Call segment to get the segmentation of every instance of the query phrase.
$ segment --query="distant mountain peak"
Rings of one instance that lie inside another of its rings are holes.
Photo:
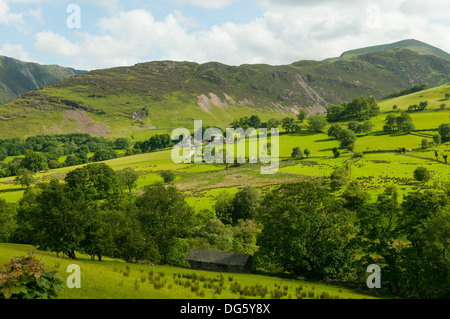
[[[20,61],[20,60],[4,56],[0,56],[0,104],[4,103],[20,95],[33,90],[39,90],[50,84],[72,76],[82,74],[86,72],[56,65],[41,65],[37,63]]]
[[[373,46],[351,50],[345,52],[339,57],[343,58],[347,58],[363,54],[365,54],[377,51],[390,50],[398,48],[399,49],[408,49],[416,52],[420,54],[430,55],[434,55],[445,59],[450,60],[450,54],[438,48],[423,42],[419,41],[415,39],[407,39],[392,43]]]

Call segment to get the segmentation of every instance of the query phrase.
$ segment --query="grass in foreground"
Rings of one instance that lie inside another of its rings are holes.
[[[88,256],[79,255],[77,260],[56,257],[56,253],[36,251],[36,257],[42,261],[47,269],[57,271],[65,283],[70,273],[65,272],[69,264],[78,264],[81,269],[81,289],[70,289],[65,286],[64,291],[60,294],[59,299],[194,299],[205,298],[209,299],[264,298],[277,299],[281,298],[322,299],[371,299],[376,297],[355,292],[350,289],[321,283],[251,274],[237,274],[200,271],[184,268],[168,266],[149,265],[129,263],[108,258],[103,261],[91,261]],[[0,244],[0,264],[6,263],[13,257],[25,255],[34,248],[28,245],[10,244]]]

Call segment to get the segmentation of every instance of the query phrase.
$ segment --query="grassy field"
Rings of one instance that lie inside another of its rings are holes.
[[[214,199],[208,192],[212,190],[226,191],[235,190],[246,185],[262,187],[301,180],[305,178],[328,178],[334,169],[343,165],[351,157],[351,152],[342,149],[340,158],[333,158],[331,149],[339,146],[338,141],[330,138],[325,133],[314,133],[304,130],[298,133],[280,135],[280,167],[276,175],[261,175],[259,165],[251,164],[227,168],[222,164],[174,164],[171,158],[171,149],[157,152],[118,158],[104,162],[117,171],[130,166],[141,174],[138,181],[138,190],[143,187],[162,180],[158,173],[163,170],[174,170],[177,176],[174,184],[186,193],[188,202],[198,210],[210,208],[214,205]],[[443,163],[442,157],[438,163],[434,157],[434,150],[440,151],[441,155],[450,153],[450,144],[446,143],[423,150],[421,148],[421,141],[428,134],[435,134],[437,131],[422,132],[415,134],[385,134],[377,130],[367,135],[360,135],[355,144],[355,149],[364,152],[381,150],[394,152],[404,146],[408,151],[407,156],[390,153],[366,154],[352,169],[352,178],[363,181],[367,190],[375,194],[382,191],[383,186],[395,184],[401,193],[412,190],[419,185],[412,180],[412,173],[416,167],[424,165],[432,170],[432,179],[425,185],[429,187],[449,180],[450,172],[448,166]],[[0,197],[12,202],[18,202],[24,191],[20,186],[13,183],[14,177],[0,179]],[[442,117],[443,111],[437,112],[420,112],[412,114],[432,129],[443,123],[448,122],[446,117]],[[59,179],[63,179],[66,173],[78,167],[67,167],[36,174],[37,180],[42,181],[50,177]],[[290,160],[292,149],[297,146],[304,150],[308,148],[311,152],[310,157],[299,160]],[[381,113],[373,121],[382,121],[387,113]],[[5,161],[12,161],[11,156]],[[405,179],[409,181],[399,183]],[[431,142],[431,138],[426,138]]]
[[[79,265],[81,270],[81,289],[69,289],[66,285],[58,298],[65,299],[191,299],[206,298],[210,299],[265,298],[275,299],[298,298],[297,295],[304,299],[318,299],[325,295],[335,299],[372,299],[377,297],[366,294],[358,293],[351,289],[323,283],[292,279],[285,279],[255,274],[241,274],[221,273],[193,270],[186,268],[128,263],[118,260],[107,258],[103,261],[91,261],[89,257],[78,254],[76,261],[61,257],[56,257],[55,253],[36,251],[36,257],[45,264],[45,269],[56,270],[65,283],[70,273],[66,273],[67,265],[74,264]],[[8,262],[12,257],[25,256],[33,250],[33,246],[13,244],[0,244],[0,265]]]
[[[397,105],[398,110],[407,110],[410,105],[417,104],[422,101],[428,101],[427,110],[436,110],[440,109],[441,104],[446,104],[446,109],[450,109],[450,100],[445,100],[445,93],[448,93],[450,90],[450,82],[449,84],[444,85],[407,95],[383,101],[379,103],[381,111],[384,112],[392,111],[393,106]]]

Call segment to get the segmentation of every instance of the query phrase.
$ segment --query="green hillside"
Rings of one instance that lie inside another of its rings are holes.
[[[72,76],[84,73],[84,71],[80,71],[70,68],[63,67],[55,65],[42,65],[35,63],[28,63],[4,56],[0,56],[0,104],[8,101],[20,95],[29,91],[41,89],[50,84]]]
[[[355,177],[374,176],[383,183],[376,182],[376,188],[368,184],[369,190],[377,194],[387,182],[382,178],[391,173],[397,177],[404,176],[410,179],[400,189],[401,193],[415,189],[417,185],[412,181],[412,171],[418,165],[428,165],[433,168],[432,178],[429,184],[446,182],[450,177],[449,166],[443,163],[442,155],[450,154],[450,143],[433,144],[433,135],[438,134],[438,127],[442,124],[450,123],[450,101],[445,99],[445,95],[450,93],[450,84],[440,86],[408,95],[379,102],[380,112],[377,116],[370,119],[374,126],[369,134],[359,134],[355,144],[355,152],[367,152],[359,165],[354,167]],[[280,155],[281,159],[279,172],[275,175],[261,176],[258,165],[246,165],[226,171],[225,165],[204,165],[174,164],[171,159],[171,151],[167,150],[117,158],[105,162],[115,170],[120,170],[126,167],[132,167],[142,173],[138,182],[138,189],[163,179],[157,174],[163,170],[176,170],[178,177],[175,183],[179,189],[185,190],[192,196],[188,200],[195,204],[196,209],[210,208],[218,191],[225,189],[234,192],[240,187],[251,185],[255,187],[264,187],[285,182],[301,180],[305,176],[311,177],[328,178],[332,171],[351,158],[352,152],[342,148],[341,158],[333,159],[332,149],[339,146],[339,141],[328,136],[327,131],[331,124],[326,127],[322,133],[310,132],[306,122],[300,124],[302,128],[300,132],[280,135]],[[408,110],[408,106],[426,100],[429,106],[423,111],[409,113],[416,129],[408,134],[397,132],[391,134],[383,132],[386,116]],[[13,202],[18,201],[23,193],[23,187],[14,183],[14,177],[0,179],[0,197]],[[36,178],[43,181],[50,177],[61,179],[70,171],[77,167],[63,167],[36,174]],[[291,160],[291,152],[295,146],[310,150],[312,164],[307,160]],[[136,134],[136,140],[145,140],[156,134],[171,134],[171,129],[153,130]],[[421,144],[424,139],[429,141],[430,147],[423,149]],[[407,149],[408,154],[395,154],[403,147]],[[435,151],[440,153],[439,161],[435,157]],[[5,163],[12,161],[14,157],[7,157]],[[346,127],[347,122],[338,122],[342,127]],[[388,170],[395,165],[398,172]],[[395,178],[389,178],[390,183],[396,183]],[[61,157],[60,162],[64,162],[65,157]],[[397,109],[393,110],[393,105],[397,105]]]
[[[165,129],[183,126],[191,128],[194,119],[202,119],[206,125],[224,126],[237,118],[258,113],[263,121],[273,117],[277,118],[297,114],[300,108],[305,108],[311,113],[324,113],[329,105],[342,103],[355,97],[373,95],[377,100],[390,93],[425,83],[432,87],[450,82],[450,61],[433,55],[423,55],[407,49],[393,49],[368,53],[349,58],[330,61],[300,61],[286,66],[253,65],[229,66],[214,62],[202,64],[187,62],[160,61],[138,64],[134,66],[97,70],[63,80],[48,86],[42,90],[27,93],[0,107],[0,124],[6,137],[75,132],[86,132],[94,135],[131,137],[153,129]]]

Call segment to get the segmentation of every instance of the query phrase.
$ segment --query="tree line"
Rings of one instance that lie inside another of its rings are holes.
[[[427,84],[423,84],[419,85],[416,85],[412,87],[396,92],[390,94],[382,98],[384,99],[388,99],[402,96],[411,94],[417,92],[425,90],[429,88]]]
[[[245,197],[246,191],[236,194],[233,216],[227,223],[225,217],[218,219],[213,209],[196,213],[186,202],[182,193],[175,187],[169,184],[158,183],[145,187],[140,195],[135,195],[130,191],[136,187],[136,181],[139,174],[130,167],[117,172],[104,163],[93,163],[69,172],[62,182],[55,179],[27,188],[22,199],[16,204],[10,204],[0,199],[1,241],[32,244],[44,250],[49,250],[76,259],[76,252],[84,253],[101,260],[103,256],[121,258],[129,262],[148,260],[161,264],[186,265],[184,258],[189,248],[229,250],[245,253],[253,253],[255,249],[256,235],[258,228],[249,220],[237,220],[238,216],[246,216],[244,200],[237,198]],[[173,179],[163,179],[169,182]],[[161,172],[162,178],[166,175]]]
[[[30,137],[23,139],[16,138],[8,139],[0,139],[0,177],[17,176],[27,171],[34,173],[39,171],[79,165],[94,162],[99,162],[119,157],[119,150],[125,150],[124,155],[126,156],[153,151],[169,147],[173,144],[168,134],[156,135],[145,141],[137,142],[133,145],[129,139],[121,137],[114,139],[107,139],[103,137],[94,137],[88,134],[82,133],[74,133],[72,134],[50,135],[41,135]],[[4,160],[9,156],[15,157],[14,159],[5,164]],[[60,158],[65,156],[65,160],[61,162]]]
[[[340,105],[329,105],[327,113],[327,118],[328,122],[351,121],[349,120],[363,121],[367,120],[372,117],[376,116],[379,112],[379,107],[374,97],[360,97],[354,99],[350,102],[346,102]]]

